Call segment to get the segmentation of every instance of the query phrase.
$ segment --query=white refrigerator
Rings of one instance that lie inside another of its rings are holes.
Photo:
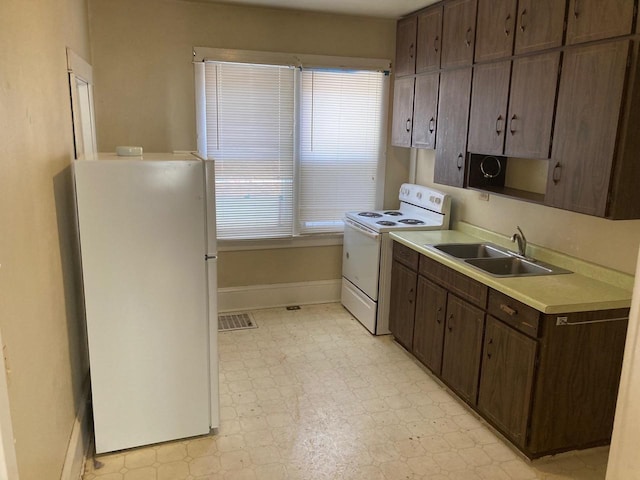
[[[75,161],[74,167],[90,366],[96,454],[205,434],[219,425],[216,250],[214,164],[189,155],[146,154],[142,157],[118,157],[114,155],[100,155],[97,160]]]

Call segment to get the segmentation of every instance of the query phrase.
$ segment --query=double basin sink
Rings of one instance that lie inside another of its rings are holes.
[[[425,245],[430,248],[496,277],[515,277],[528,276],[551,275],[573,273],[567,270],[533,259],[524,257],[516,253],[490,243],[453,243],[447,244]]]

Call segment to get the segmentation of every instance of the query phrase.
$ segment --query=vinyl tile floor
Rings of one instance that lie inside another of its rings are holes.
[[[475,415],[455,398],[389,336],[373,337],[339,304],[303,306],[291,312],[282,307],[251,312],[259,328],[224,332],[219,334],[221,425],[217,434],[101,455],[87,461],[83,480],[329,480],[505,480],[554,479],[601,480],[605,478],[608,448],[600,448],[564,454],[529,462],[516,453]]]

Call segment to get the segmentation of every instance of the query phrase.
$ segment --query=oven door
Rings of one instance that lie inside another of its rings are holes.
[[[377,302],[378,296],[379,267],[380,255],[381,235],[349,219],[345,219],[343,247],[343,276],[373,300]]]

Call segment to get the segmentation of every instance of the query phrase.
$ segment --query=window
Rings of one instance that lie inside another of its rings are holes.
[[[220,239],[247,239],[289,237],[308,234],[342,232],[344,211],[379,208],[382,191],[385,145],[388,81],[387,72],[368,69],[343,69],[296,66],[291,62],[277,60],[272,64],[213,61],[196,62],[197,110],[200,154],[216,161],[217,234]]]

